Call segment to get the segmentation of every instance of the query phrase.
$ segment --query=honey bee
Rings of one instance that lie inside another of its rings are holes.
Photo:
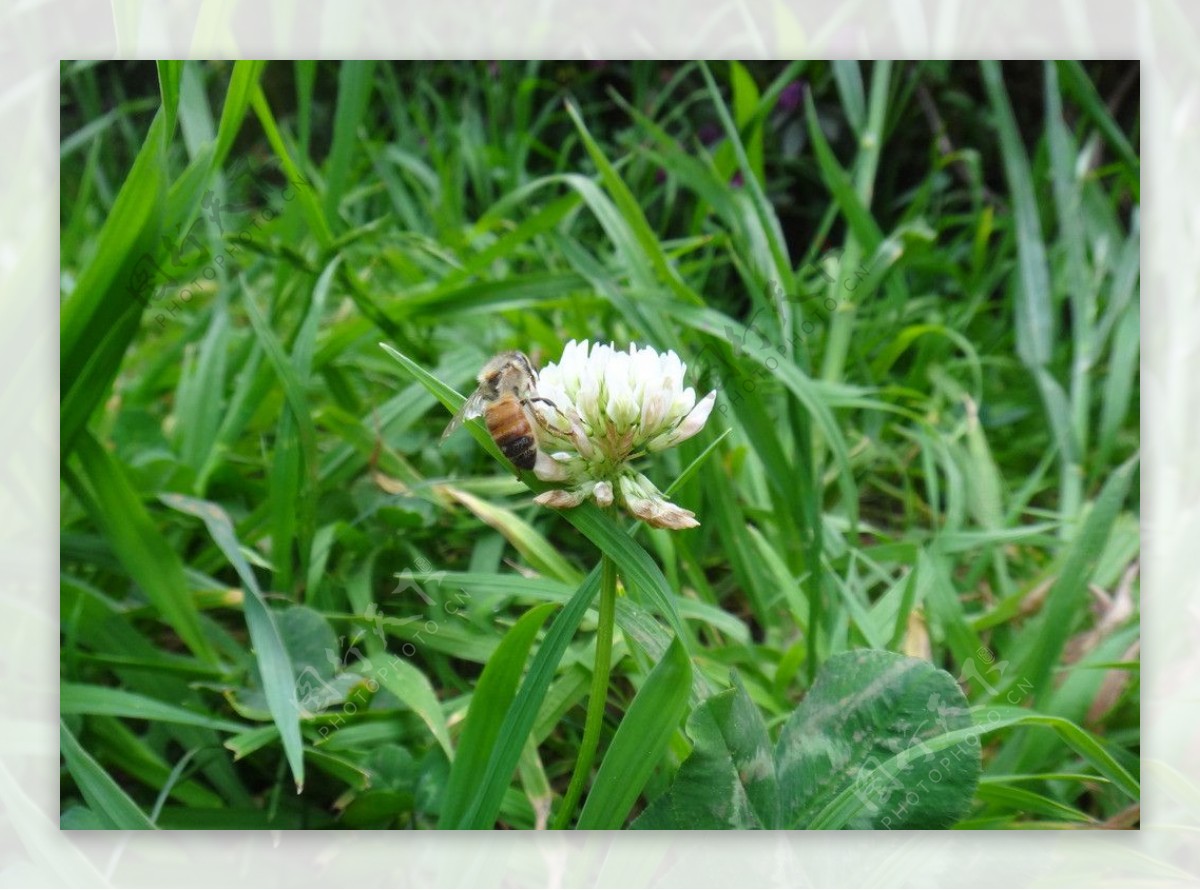
[[[442,442],[466,420],[483,416],[489,433],[503,454],[519,469],[529,470],[534,467],[538,452],[534,424],[542,422],[530,406],[537,401],[554,404],[537,395],[537,374],[527,356],[518,350],[497,354],[485,364],[477,377],[478,385],[449,423],[442,435]]]

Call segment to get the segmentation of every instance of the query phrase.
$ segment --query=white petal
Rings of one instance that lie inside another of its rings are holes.
[[[656,388],[644,395],[642,403],[641,430],[642,435],[651,438],[662,432],[663,423],[667,415],[671,402],[669,394],[661,388]]]
[[[641,408],[635,401],[625,370],[615,363],[610,368],[610,372],[606,377],[608,392],[606,412],[608,418],[620,432],[629,429],[635,421],[640,418]]]
[[[650,441],[647,445],[649,451],[660,451],[673,446],[693,436],[703,428],[714,406],[717,391],[713,390],[700,401],[674,429]]]
[[[575,404],[581,418],[589,427],[598,425],[602,418],[603,412],[600,403],[601,390],[600,382],[588,366],[581,376],[579,389],[575,397]]]
[[[640,486],[632,475],[622,475],[618,482],[622,499],[626,506],[631,512],[635,512],[635,505],[640,506],[648,500],[647,492]]]
[[[598,505],[602,507],[607,507],[611,505],[613,501],[613,491],[611,483],[607,481],[602,481],[595,484],[593,491],[593,495]]]
[[[557,459],[539,450],[535,461],[534,472],[537,477],[544,481],[562,481],[570,478],[569,469]]]
[[[576,489],[571,491],[555,490],[544,492],[533,499],[535,503],[557,509],[562,509],[576,507],[584,500],[585,494],[582,490]]]
[[[656,512],[654,516],[645,520],[651,526],[664,529],[679,530],[698,527],[700,524],[693,513],[669,502],[664,501]]]
[[[662,372],[665,378],[671,382],[669,384],[673,389],[678,390],[682,388],[684,376],[684,366],[677,354],[671,349],[661,360]]]
[[[625,475],[619,480],[625,506],[633,515],[654,527],[669,529],[683,529],[695,527],[699,525],[693,513],[667,501],[652,483],[639,473],[635,479]]]

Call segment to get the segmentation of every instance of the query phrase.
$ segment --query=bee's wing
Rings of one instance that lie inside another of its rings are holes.
[[[440,441],[444,441],[466,420],[478,417],[484,413],[485,395],[481,390],[477,390],[469,396],[448,424],[442,434]]]

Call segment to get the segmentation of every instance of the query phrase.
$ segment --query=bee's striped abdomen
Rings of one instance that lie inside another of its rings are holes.
[[[528,417],[519,401],[511,396],[501,399],[489,407],[486,413],[486,422],[490,434],[504,455],[518,468],[526,470],[532,469],[536,461],[537,453],[537,445]]]

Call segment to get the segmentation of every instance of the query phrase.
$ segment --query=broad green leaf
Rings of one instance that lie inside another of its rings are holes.
[[[336,632],[326,617],[316,610],[305,606],[292,606],[276,612],[275,619],[298,681],[306,672],[313,677],[324,680],[331,679],[350,653],[341,649]]]
[[[637,829],[769,829],[777,827],[779,815],[778,785],[775,774],[774,751],[760,712],[735,673],[732,688],[710,697],[694,710],[687,723],[687,733],[693,744],[693,750],[681,767],[670,789],[650,804],[631,826]]]
[[[785,725],[776,744],[776,771],[780,786],[781,828],[944,828],[953,825],[968,809],[980,771],[980,750],[977,735],[971,735],[942,757],[932,756],[936,740],[950,732],[972,727],[967,703],[954,679],[928,662],[880,650],[857,650],[834,656],[825,663],[807,696]],[[826,811],[846,794],[858,803],[853,812]]]

